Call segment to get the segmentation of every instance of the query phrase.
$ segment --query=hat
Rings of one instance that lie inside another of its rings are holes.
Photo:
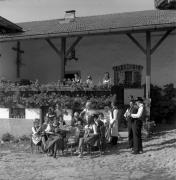
[[[143,102],[143,98],[141,97],[137,97],[135,101]]]
[[[131,102],[135,102],[135,99],[133,95],[130,95],[129,100]]]

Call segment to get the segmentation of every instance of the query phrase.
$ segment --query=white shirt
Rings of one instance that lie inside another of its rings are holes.
[[[144,109],[144,105],[143,104],[139,104],[138,112],[135,114],[131,114],[131,117],[134,118],[140,118],[142,116]]]
[[[45,130],[45,132],[50,132],[51,130],[51,126],[52,125],[48,124]]]
[[[36,129],[33,127],[32,128],[32,133],[35,134],[37,133]]]
[[[130,111],[131,110],[127,109],[124,115],[125,118],[127,118],[130,113]]]
[[[89,129],[93,130],[93,134],[97,134],[97,128],[95,124],[89,126],[87,125],[86,124],[85,129]]]

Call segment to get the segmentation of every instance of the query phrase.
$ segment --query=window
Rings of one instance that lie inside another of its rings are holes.
[[[25,118],[25,108],[11,108],[10,111],[10,118]]]
[[[65,74],[64,78],[67,79],[73,79],[74,78],[74,74],[78,73],[77,74],[81,77],[81,75],[80,71],[67,71]]]
[[[125,84],[129,85],[130,84],[132,83],[132,71],[125,71]]]
[[[139,72],[134,72],[134,84],[139,87],[141,86],[141,73]]]

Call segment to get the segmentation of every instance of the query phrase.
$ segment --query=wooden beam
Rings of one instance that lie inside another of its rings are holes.
[[[173,30],[173,29],[169,30],[161,37],[161,38],[154,46],[151,50],[151,54],[153,54],[155,51],[161,44],[168,36]]]
[[[55,52],[61,57],[61,52],[54,44],[51,40],[47,38],[48,39],[45,39]]]
[[[150,97],[150,92],[151,76],[151,32],[147,31],[146,34],[146,99],[149,99]]]
[[[17,57],[16,61],[17,67],[17,78],[21,77],[20,76],[20,66],[21,62],[20,53],[20,43],[21,42],[17,41]]]
[[[62,38],[61,39],[61,63],[60,70],[61,74],[60,75],[60,79],[63,80],[65,75],[65,62],[66,54],[65,56],[66,50],[66,38],[64,37]]]
[[[12,50],[16,51],[16,66],[17,70],[16,68],[17,76],[18,79],[20,76],[20,68],[22,64],[21,61],[21,54],[25,53],[23,52],[25,51],[21,50],[21,49],[20,45],[21,47],[20,41],[17,41],[17,46],[16,47],[12,47]]]
[[[78,37],[73,43],[70,47],[66,52],[66,58],[69,54],[75,47],[80,41],[82,38],[83,37]]]
[[[125,34],[131,39],[133,43],[137,45],[137,48],[138,46],[140,50],[145,54],[146,54],[146,50],[145,49],[133,36],[129,33]]]

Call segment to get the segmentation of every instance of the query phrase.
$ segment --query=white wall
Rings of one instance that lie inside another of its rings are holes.
[[[0,140],[2,136],[2,135],[6,133],[9,133],[16,137],[19,137],[25,135],[30,135],[32,132],[33,119],[6,119],[0,118]]]
[[[123,35],[113,35],[109,36],[102,36],[84,37],[80,42],[76,48],[76,56],[80,59],[77,61],[70,61],[67,63],[66,70],[81,70],[81,74],[83,81],[89,73],[92,75],[94,80],[96,83],[102,79],[104,72],[109,71],[113,78],[113,72],[112,67],[118,65],[128,63],[143,65],[144,66],[143,75],[143,84],[145,81],[145,57],[143,53],[131,41],[127,36]],[[56,81],[60,78],[59,76],[60,64],[60,60],[56,53],[49,45],[45,40],[31,40],[27,41],[22,41],[22,49],[26,52],[22,56],[22,60],[24,64],[21,69],[21,77],[33,80],[35,79],[39,79],[39,81],[44,82]],[[169,83],[173,83],[176,85],[175,75],[176,73],[176,43],[176,35],[172,35],[168,37],[152,56],[152,83],[162,85]],[[15,43],[2,43],[0,46],[0,52],[2,55],[0,58],[0,77],[4,76],[8,79],[16,80],[16,67],[15,63],[16,57],[15,52],[11,48]],[[145,46],[145,38],[141,34],[136,38]],[[56,43],[57,47],[60,48],[60,39],[58,39],[53,42]],[[152,43],[152,45],[155,41],[161,37],[155,36]]]

